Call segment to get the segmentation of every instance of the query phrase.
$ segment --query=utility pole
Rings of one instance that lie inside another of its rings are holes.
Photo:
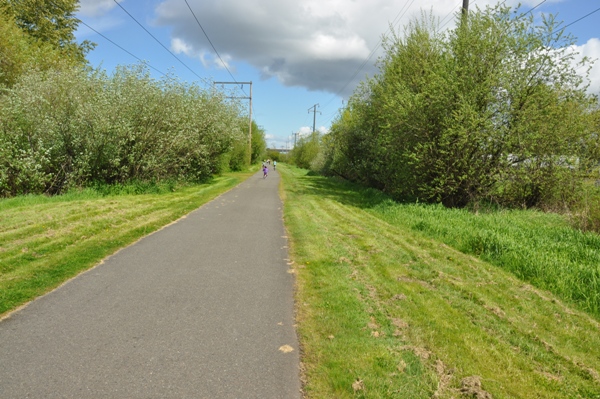
[[[463,18],[464,17],[466,17],[468,13],[469,4],[469,0],[463,0],[462,11]]]
[[[252,91],[252,81],[249,82],[213,82],[213,85],[222,84],[220,85],[231,84],[240,85],[240,87],[243,91],[243,85],[247,83],[250,87],[250,93],[248,97],[227,97],[233,99],[249,99],[249,122],[248,145],[248,164],[251,165],[252,149]]]
[[[313,128],[312,132],[314,133],[316,130],[316,113],[319,112],[319,114],[323,114],[321,112],[316,110],[316,109],[319,105],[320,104],[316,104],[314,105],[308,109],[308,113],[313,112],[314,113],[313,118]],[[311,110],[312,107],[312,111]]]
[[[299,132],[292,132],[292,134],[294,138],[294,149],[296,145],[297,136],[299,135]]]

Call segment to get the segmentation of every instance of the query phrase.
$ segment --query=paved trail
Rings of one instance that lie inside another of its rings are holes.
[[[0,398],[206,398],[210,399],[225,398],[299,398],[298,345],[293,322],[293,276],[288,273],[286,240],[282,220],[282,206],[277,189],[280,177],[273,172],[263,181],[261,172],[227,193],[175,223],[108,258],[104,263],[36,301],[0,323]],[[286,345],[294,349],[289,354],[279,349]]]

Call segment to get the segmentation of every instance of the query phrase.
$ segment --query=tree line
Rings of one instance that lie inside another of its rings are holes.
[[[252,121],[252,148],[248,146],[248,115],[242,105],[228,100],[222,92],[179,81],[173,75],[154,80],[145,64],[118,67],[112,74],[90,67],[84,57],[95,45],[88,42],[76,43],[73,35],[79,21],[74,17],[79,2],[71,0],[56,0],[52,2],[12,0],[0,5],[0,197],[34,193],[60,194],[72,188],[109,184],[124,184],[137,181],[151,182],[170,181],[202,181],[226,170],[241,170],[262,157],[266,147],[263,130]]]
[[[589,71],[591,61],[585,58],[578,63],[570,48],[576,40],[564,31],[554,17],[548,16],[536,25],[533,16],[502,5],[472,11],[466,16],[457,15],[459,22],[454,30],[440,32],[434,19],[425,15],[409,24],[402,35],[394,34],[384,41],[385,54],[378,62],[379,72],[356,89],[345,108],[334,121],[330,133],[305,138],[291,156],[294,160],[313,154],[301,164],[323,173],[336,175],[383,190],[397,199],[441,203],[452,208],[491,202],[505,206],[559,208],[577,201],[582,191],[598,173],[600,117],[597,96],[588,94],[581,72]]]

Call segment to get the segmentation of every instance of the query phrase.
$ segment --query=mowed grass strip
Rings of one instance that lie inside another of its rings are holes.
[[[486,397],[502,398],[600,398],[600,324],[588,314],[571,307],[552,294],[533,287],[501,268],[454,249],[417,231],[388,222],[374,210],[382,199],[372,192],[355,190],[350,185],[282,165],[285,218],[290,238],[291,256],[297,276],[297,307],[298,329],[302,347],[302,359],[305,395],[309,398],[432,398]]]
[[[174,221],[235,186],[252,173],[229,173],[206,184],[180,187],[173,192],[154,194],[120,195],[103,196],[91,190],[54,197],[34,196],[0,200],[0,316],[5,315],[19,306],[51,290],[70,278],[100,262],[103,258]]]

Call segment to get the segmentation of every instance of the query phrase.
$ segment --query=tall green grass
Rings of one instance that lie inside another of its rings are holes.
[[[441,241],[465,253],[477,256],[512,273],[520,279],[542,289],[550,291],[567,301],[600,318],[600,236],[592,232],[581,232],[571,227],[566,217],[556,214],[530,210],[501,210],[475,213],[465,209],[449,209],[439,205],[399,204],[388,200],[382,202],[372,209],[372,213],[390,223],[409,228]]]
[[[515,273],[456,250],[441,239],[428,237],[435,231],[428,224],[444,231],[448,242],[455,238],[479,248],[479,256],[483,257],[484,251],[504,253],[511,251],[504,239],[495,244],[468,238],[481,236],[495,225],[503,226],[504,213],[475,214],[438,207],[396,204],[378,192],[283,165],[281,169],[285,200],[285,218],[290,240],[290,255],[297,278],[297,320],[302,349],[304,392],[309,398],[490,398],[552,399],[573,398],[600,399],[600,323],[588,313],[577,310],[551,293],[538,289],[516,277]],[[518,242],[529,240],[518,235],[532,229],[545,239],[523,246],[535,256],[535,244],[541,258],[551,258],[558,250],[547,244],[553,240],[568,252],[575,236],[562,218],[537,212],[522,212],[508,219],[505,235]]]
[[[413,203],[397,203],[378,190],[334,178],[314,177],[312,185],[317,181],[325,188],[323,195],[366,209],[373,215],[388,223],[415,231],[440,241],[464,253],[476,256],[510,272],[520,279],[538,288],[550,291],[562,299],[600,319],[600,234],[590,231],[583,231],[573,228],[568,216],[536,210],[505,210],[491,208],[476,212],[468,209],[448,208],[442,205]],[[345,194],[352,192],[357,194],[350,197]]]

